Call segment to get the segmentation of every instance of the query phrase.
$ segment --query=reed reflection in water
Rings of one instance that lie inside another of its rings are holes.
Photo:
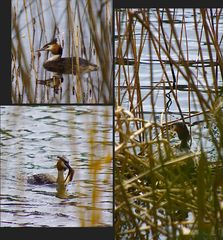
[[[112,225],[112,202],[113,198],[112,179],[112,150],[113,146],[112,141],[113,132],[112,119],[112,107],[107,106],[52,106],[1,106],[1,167],[1,226],[6,227],[24,226],[41,227],[108,226]],[[35,174],[46,173],[57,177],[57,171],[55,167],[58,155],[67,157],[70,165],[75,171],[73,179],[68,185],[66,190],[67,198],[60,198],[56,197],[56,185],[35,185],[27,184],[27,177]]]

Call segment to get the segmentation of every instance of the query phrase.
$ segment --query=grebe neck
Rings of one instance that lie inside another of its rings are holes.
[[[64,184],[65,179],[64,178],[64,171],[62,170],[58,170],[58,174],[57,181],[58,184]]]
[[[55,61],[60,59],[61,57],[61,55],[57,54],[59,55],[54,55],[45,61],[48,62]]]

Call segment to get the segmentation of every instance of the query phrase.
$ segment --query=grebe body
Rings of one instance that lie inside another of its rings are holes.
[[[60,74],[72,74],[76,75],[77,73],[77,58],[75,57],[66,57],[64,58],[58,57],[54,59],[50,59],[45,62],[44,62],[43,66],[47,71],[56,72]],[[93,71],[97,71],[98,69],[97,65],[89,63],[88,61],[82,58],[79,58],[79,72],[81,73],[85,73]]]
[[[55,184],[57,181],[56,177],[53,176],[49,174],[35,174],[35,175],[28,177],[27,183],[28,182],[30,184],[40,185],[49,184]]]

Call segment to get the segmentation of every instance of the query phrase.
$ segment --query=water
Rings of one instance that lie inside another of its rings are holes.
[[[66,227],[89,226],[112,226],[113,189],[112,182],[112,166],[113,140],[112,107],[98,106],[75,106],[1,106],[1,130],[3,130],[1,137],[1,225],[3,227],[16,227],[21,226],[30,227]],[[70,161],[70,165],[75,169],[74,179],[68,186],[69,198],[65,199],[56,198],[56,186],[50,185],[40,186],[27,184],[26,180],[28,176],[38,173],[47,173],[56,176],[57,172],[55,168],[56,160],[56,155],[65,155]]]

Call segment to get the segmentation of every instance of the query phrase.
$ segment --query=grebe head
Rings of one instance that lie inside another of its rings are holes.
[[[58,44],[56,37],[55,39],[48,43],[44,45],[41,49],[37,50],[37,52],[42,51],[49,51],[54,55],[60,55],[61,57],[63,50],[63,49],[59,43]]]
[[[65,171],[70,168],[69,161],[63,157],[61,156],[57,156],[58,160],[56,166],[58,171]]]
[[[72,181],[74,173],[74,172],[73,168],[69,165],[69,161],[63,156],[57,156],[58,160],[56,166],[58,170],[58,174],[59,172],[63,172],[62,173],[68,169],[68,173],[66,179],[64,181],[65,184],[71,181]]]
[[[189,131],[185,123],[183,122],[175,122],[177,123],[173,123],[173,129],[176,133],[177,132],[178,137],[181,141],[181,146],[179,147],[184,148],[191,148],[188,145],[188,143],[191,138]]]

